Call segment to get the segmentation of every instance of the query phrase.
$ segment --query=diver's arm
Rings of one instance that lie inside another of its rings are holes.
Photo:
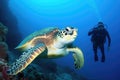
[[[111,41],[111,39],[109,33],[107,32],[108,43],[108,47],[110,47]]]
[[[92,35],[93,34],[94,34],[97,29],[95,26],[94,28],[93,28],[88,32],[88,36]]]
[[[88,32],[88,36],[91,36],[89,35],[93,34],[93,30]]]

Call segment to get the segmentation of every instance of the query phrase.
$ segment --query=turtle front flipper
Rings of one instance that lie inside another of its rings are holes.
[[[46,48],[44,44],[40,44],[36,46],[31,48],[24,52],[23,53],[19,58],[20,59],[18,59],[11,65],[9,67],[7,71],[8,74],[11,75],[16,75],[17,74],[26,68],[35,58],[43,52],[44,52]]]
[[[84,60],[83,51],[82,53],[81,49],[77,48],[77,47],[73,48],[68,48],[67,51],[73,52],[73,55],[75,67],[77,69],[81,68],[84,64]]]

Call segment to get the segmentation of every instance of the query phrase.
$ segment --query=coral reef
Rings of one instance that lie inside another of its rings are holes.
[[[0,42],[2,42],[6,41],[6,35],[8,31],[8,28],[1,23],[0,24]]]
[[[37,64],[32,64],[34,63],[31,64],[23,71],[25,75],[25,78],[29,80],[88,80],[86,78],[80,75],[79,75],[73,71],[69,68],[70,69],[65,70],[65,67],[60,67],[55,63],[52,61],[47,61],[48,62],[51,64],[53,64],[53,63],[57,65],[55,66],[53,65],[54,69],[56,67],[56,72],[49,69],[52,69],[48,67],[43,67],[43,66],[43,62],[42,64],[42,68],[41,66]],[[45,64],[44,65],[45,66],[47,66],[47,64]],[[45,63],[47,62],[45,60]]]
[[[7,55],[8,51],[8,46],[6,42],[5,43],[6,39],[6,35],[8,31],[8,28],[1,23],[0,24],[0,72],[1,76],[0,74],[0,80],[3,78],[3,73],[2,75],[3,71],[3,67],[7,66],[8,58],[8,53]]]
[[[6,42],[5,43],[6,39],[6,35],[8,31],[8,28],[1,23],[0,24],[0,58],[5,59],[3,60],[7,60],[8,55],[7,54],[8,50],[8,46]]]
[[[59,74],[56,79],[57,80],[72,80],[72,78],[70,74],[64,73],[63,74]]]
[[[28,68],[24,70],[25,77],[29,80],[45,80],[45,78],[42,72],[42,68],[37,65],[32,63],[33,64],[31,64],[27,67]]]

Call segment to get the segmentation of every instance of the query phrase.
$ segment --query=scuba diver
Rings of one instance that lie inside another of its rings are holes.
[[[97,51],[98,47],[100,48],[102,55],[101,62],[105,62],[105,57],[104,48],[104,44],[106,41],[106,36],[108,39],[108,50],[110,47],[111,39],[108,32],[104,27],[105,25],[104,26],[103,22],[98,22],[97,27],[95,27],[91,30],[88,32],[88,36],[92,35],[91,36],[91,40],[93,44],[94,58],[95,61],[98,61]]]

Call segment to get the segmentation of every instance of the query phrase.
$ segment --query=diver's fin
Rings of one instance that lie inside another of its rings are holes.
[[[17,74],[26,68],[36,57],[44,51],[45,51],[46,47],[43,45],[45,44],[41,45],[38,45],[32,48],[31,48],[28,50],[24,52],[23,53],[19,58],[20,59],[18,59],[11,65],[9,67],[7,71],[8,74],[11,75],[16,75]]]

